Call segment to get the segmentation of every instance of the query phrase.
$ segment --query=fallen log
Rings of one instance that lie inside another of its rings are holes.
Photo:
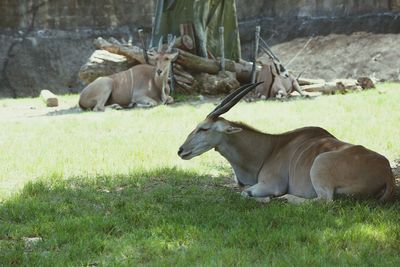
[[[124,56],[116,54],[103,50],[96,50],[91,56],[87,62],[80,68],[79,73],[79,78],[85,83],[83,84],[88,84],[93,81],[97,78],[102,76],[106,76],[126,70],[135,65],[138,62],[129,60]]]
[[[220,66],[219,61],[215,61],[210,59],[200,57],[182,50],[179,50],[179,55],[176,62],[192,72],[214,74],[218,74],[220,70]],[[235,72],[238,80],[242,82],[250,82],[252,65],[250,62],[243,61],[239,63],[231,60],[225,59],[225,70],[231,72]]]
[[[111,53],[122,55],[132,60],[137,61],[137,64],[143,64],[146,62],[144,56],[142,48],[135,46],[126,45],[122,44],[117,40],[115,38],[111,38],[108,40],[103,39],[102,37],[99,37],[93,41],[96,48],[105,50]],[[193,49],[193,42],[191,38],[187,35],[182,36],[177,38],[175,42],[174,47],[182,50],[187,50],[189,51]],[[164,45],[167,46],[167,44]],[[150,62],[153,63],[155,62]]]
[[[336,85],[344,89],[356,89],[357,85],[357,80],[353,79],[336,79],[331,82],[338,84]]]
[[[52,93],[51,91],[47,90],[41,90],[40,94],[40,98],[44,101],[47,107],[54,107],[58,106],[58,100],[57,96]]]
[[[174,73],[174,77],[177,82],[184,83],[184,84],[191,85],[193,82],[193,80],[190,80],[186,78],[183,76],[178,75]]]
[[[192,75],[185,71],[181,69],[175,68],[175,67],[174,65],[173,71],[174,75],[183,77],[185,79],[191,82],[193,82],[194,78]]]
[[[320,84],[314,84],[302,86],[301,87],[302,90],[308,92],[320,92],[324,94],[330,94],[338,91],[339,92],[344,92],[347,90],[355,90],[360,89],[362,88],[355,83],[350,80],[334,80],[336,81],[322,83]]]
[[[177,38],[175,42],[174,47],[183,50],[191,52],[194,48],[194,43],[192,39],[189,35],[184,35],[182,36]]]
[[[195,86],[191,86],[181,82],[177,81],[176,80],[176,84],[177,86],[176,91],[180,93],[186,93],[186,94],[195,92],[196,90],[195,91]]]
[[[99,38],[95,39],[94,44],[98,49],[102,49],[115,54],[122,55],[132,60],[137,61],[136,65],[137,64],[144,64],[145,62],[142,49],[136,46],[126,46],[116,43],[112,43],[106,40],[101,37],[97,37]]]
[[[326,81],[322,79],[314,79],[304,78],[300,77],[298,80],[298,82],[300,86],[316,84],[322,84],[326,83]]]

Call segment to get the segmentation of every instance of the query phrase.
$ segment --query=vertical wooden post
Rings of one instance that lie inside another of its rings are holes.
[[[139,39],[140,39],[143,51],[143,54],[146,64],[149,64],[148,54],[147,53],[147,49],[144,37],[143,30],[144,29],[139,29],[138,31]]]
[[[152,29],[150,41],[150,46],[148,47],[153,48],[154,37],[155,33],[155,18],[153,15],[152,19],[152,23],[151,21],[152,25]]]
[[[157,40],[154,40],[154,36],[160,34],[160,28],[162,12],[163,12],[164,0],[157,0],[156,4],[155,15],[154,23],[152,31],[153,31],[152,37],[152,41],[151,46],[152,47],[156,45]]]
[[[175,82],[173,70],[173,64],[171,61],[169,71],[168,78],[170,86],[170,94],[173,94],[175,91]],[[168,47],[169,47],[173,39],[173,35],[172,34],[168,34],[167,37],[167,41]]]
[[[260,32],[260,26],[256,26],[255,34],[254,53],[253,63],[251,77],[251,81],[253,84],[256,80],[256,75],[257,71],[256,66],[256,61],[258,53],[259,42]]]
[[[173,35],[169,33],[167,36],[167,41],[168,47],[171,42],[173,38]]]
[[[222,25],[220,28],[219,26],[220,42],[220,70],[223,72],[225,72],[225,56],[224,39],[224,28]]]

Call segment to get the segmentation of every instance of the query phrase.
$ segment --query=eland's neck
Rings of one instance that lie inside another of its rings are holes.
[[[158,88],[162,88],[164,83],[164,80],[165,82],[168,76],[164,74],[160,76],[155,73],[154,76],[154,83]]]
[[[257,183],[258,174],[265,160],[272,152],[275,146],[274,136],[258,132],[248,129],[244,129],[240,132],[235,134],[224,136],[221,143],[216,148],[216,150],[229,161],[234,170],[238,180],[244,184],[253,184]]]

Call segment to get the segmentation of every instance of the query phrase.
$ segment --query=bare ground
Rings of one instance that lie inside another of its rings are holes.
[[[296,74],[303,72],[302,77],[313,78],[319,78],[330,80],[340,78],[357,78],[361,76],[368,76],[379,81],[400,81],[400,34],[380,34],[364,32],[358,32],[351,34],[332,34],[325,36],[317,36],[312,38],[308,45],[304,48],[305,45],[310,38],[299,38],[273,46],[272,49],[282,61],[287,68],[291,70]],[[300,51],[302,51],[298,57],[290,64],[288,64],[296,55]]]

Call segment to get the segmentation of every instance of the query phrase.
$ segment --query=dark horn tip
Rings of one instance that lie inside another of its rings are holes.
[[[248,93],[252,90],[259,85],[263,83],[263,81],[259,82],[253,83],[251,83],[244,85],[240,87],[232,93],[225,97],[221,102],[212,112],[207,115],[207,118],[212,119],[214,119],[226,112]]]

